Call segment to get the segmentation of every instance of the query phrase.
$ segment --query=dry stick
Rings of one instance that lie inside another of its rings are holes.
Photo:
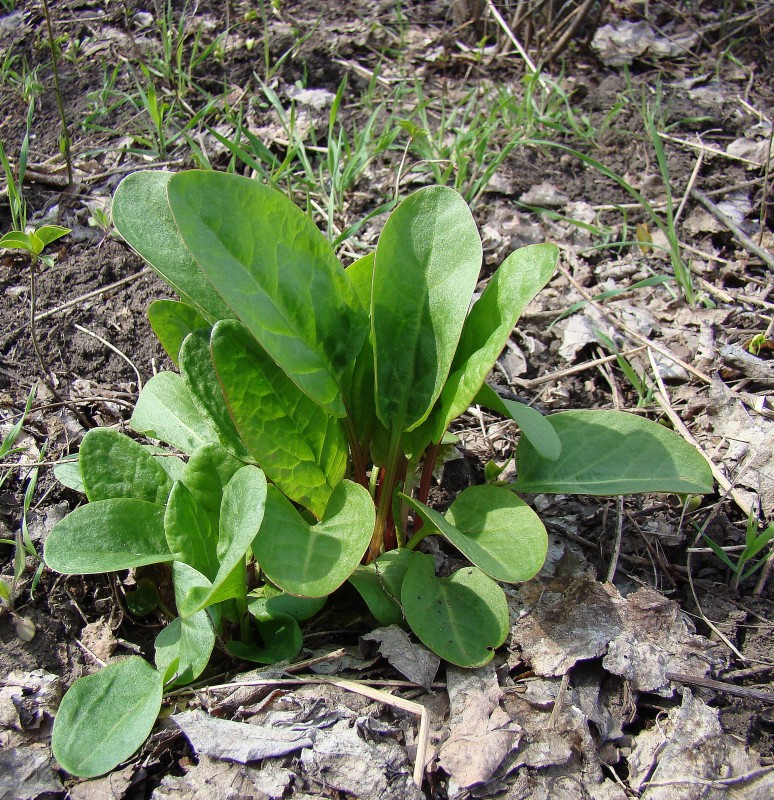
[[[135,364],[120,350],[108,341],[99,335],[89,330],[78,324],[74,324],[75,328],[99,341],[123,359],[134,370],[138,383],[138,395],[142,390],[143,384],[141,376],[139,371]]]
[[[774,693],[764,691],[751,688],[737,686],[733,684],[723,681],[719,681],[698,676],[693,676],[682,673],[665,672],[666,678],[669,680],[688,685],[693,685],[714,690],[735,696],[767,703],[774,704]]]
[[[486,0],[487,8],[494,17],[496,21],[510,40],[525,63],[530,73],[533,74],[538,71],[536,66],[495,6],[491,0]]]
[[[694,149],[732,160],[741,162],[754,167],[761,167],[759,163],[743,157],[730,154],[718,148],[706,145],[702,142],[693,142],[666,134],[662,132],[658,135],[663,139]]]
[[[699,190],[695,188],[691,190],[691,196],[702,204],[709,212],[713,216],[722,224],[726,226],[739,242],[752,254],[759,258],[772,270],[774,270],[774,257],[761,247],[725,214],[721,211],[715,203],[705,194]]]
[[[774,143],[774,126],[771,120],[767,120],[770,127],[770,134],[768,144],[766,162],[764,173],[764,180],[761,199],[761,208],[759,218],[759,224],[758,245],[762,246],[763,237],[766,215],[766,210],[767,206],[766,201],[768,190],[771,164],[772,160],[772,147]]]
[[[553,61],[565,48],[580,26],[585,20],[590,11],[597,0],[585,0],[583,6],[577,7],[572,13],[574,18],[566,30],[552,48],[548,56],[548,61]]]
[[[683,212],[688,199],[698,177],[698,174],[703,162],[704,155],[704,151],[700,151],[679,206],[673,218],[673,226],[676,232],[679,220]]]

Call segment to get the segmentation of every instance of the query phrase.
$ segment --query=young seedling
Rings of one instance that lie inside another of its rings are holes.
[[[103,774],[134,753],[152,729],[165,688],[187,684],[203,675],[217,642],[234,656],[262,664],[295,657],[303,645],[299,622],[313,615],[347,580],[357,589],[378,623],[406,625],[426,645],[452,664],[471,667],[488,663],[509,634],[509,608],[501,584],[530,580],[544,563],[548,545],[545,526],[517,492],[615,495],[633,492],[709,492],[713,478],[703,457],[673,432],[636,416],[618,412],[568,411],[545,418],[529,406],[504,400],[484,382],[526,305],[554,274],[558,251],[554,245],[533,245],[510,254],[471,307],[482,263],[482,244],[469,208],[457,191],[436,185],[418,190],[396,206],[372,252],[344,269],[324,235],[286,196],[254,180],[219,172],[139,172],[124,179],[114,197],[113,218],[120,235],[171,285],[181,300],[157,300],[149,309],[150,323],[179,372],[159,372],[144,387],[130,422],[134,431],[165,443],[153,450],[112,429],[92,429],[83,439],[76,468],[57,473],[89,499],[55,526],[44,545],[47,566],[62,573],[96,573],[169,563],[176,607],[155,643],[155,668],[137,655],[75,682],[63,700],[53,731],[53,752],[64,769],[83,777]],[[515,485],[476,485],[461,492],[444,515],[427,505],[433,469],[450,423],[474,402],[515,419],[521,429]],[[437,576],[434,559],[419,548],[427,536],[440,536],[471,563],[448,576]]]
[[[731,571],[733,575],[732,587],[734,591],[738,590],[739,584],[755,573],[766,562],[766,557],[756,558],[774,537],[774,523],[770,524],[763,530],[759,531],[759,524],[755,515],[751,513],[748,518],[747,522],[744,548],[739,553],[735,562],[730,554],[703,532],[702,536],[705,542],[717,556]]]

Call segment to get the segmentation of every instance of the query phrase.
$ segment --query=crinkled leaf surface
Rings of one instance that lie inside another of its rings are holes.
[[[311,526],[275,487],[269,487],[263,524],[253,544],[253,551],[261,568],[272,582],[289,593],[305,597],[320,597],[330,594],[348,578],[359,563],[370,541],[375,521],[375,508],[369,492],[363,486],[344,480],[334,490],[321,521]]]
[[[155,642],[155,662],[160,674],[165,675],[172,665],[176,662],[173,685],[184,685],[193,681],[202,673],[207,666],[216,641],[215,633],[208,612],[203,610],[187,617],[178,617],[159,632]]]
[[[164,507],[141,500],[128,498],[117,498],[89,503],[76,509],[55,525],[45,541],[44,560],[51,569],[65,574],[95,574],[132,568],[149,564],[172,561],[174,556],[169,550],[164,533]]]
[[[176,553],[179,560],[193,567],[212,581],[218,570],[218,562],[216,551],[218,536],[216,529],[212,531],[207,513],[184,483],[176,482],[169,497],[164,516],[164,526],[167,543],[170,551]]]
[[[351,582],[366,603],[371,613],[381,625],[401,625],[405,620],[400,602],[401,592],[404,576],[412,559],[412,552],[402,548],[383,553],[379,558],[367,565],[359,565],[348,579]]]
[[[180,350],[180,366],[181,374],[195,406],[211,421],[212,426],[217,433],[222,445],[240,459],[249,460],[250,456],[240,439],[227,408],[216,372],[210,356],[210,330],[197,330],[187,336]]]
[[[171,210],[185,245],[237,316],[281,368],[306,394],[336,417],[345,415],[339,388],[341,377],[359,352],[367,332],[367,318],[344,271],[329,244],[310,218],[283,194],[257,181],[235,175],[208,171],[190,171],[177,174],[169,183],[168,196]]]
[[[334,488],[344,476],[347,457],[347,445],[340,422],[298,389],[239,322],[225,321],[214,326],[211,343],[213,359],[229,410],[243,441],[252,455],[268,476],[288,497],[309,509],[319,518],[323,512]]]
[[[67,772],[82,778],[94,777],[108,772],[131,756],[149,736],[160,710],[162,697],[162,675],[140,657],[134,656],[110,665],[96,673],[77,679],[63,698],[55,719],[52,738],[53,755]]]
[[[90,502],[123,497],[145,500],[151,503],[165,504],[173,483],[164,468],[144,447],[127,436],[109,428],[96,428],[86,432],[79,451],[79,464],[85,492]]]
[[[502,398],[486,382],[481,387],[475,398],[475,402],[514,420],[520,428],[523,436],[527,438],[541,457],[551,460],[557,460],[561,452],[561,442],[552,425],[539,411],[523,403]]]
[[[713,479],[709,465],[696,448],[684,441],[679,435],[656,423],[625,412],[597,410],[580,410],[556,413],[547,418],[561,441],[561,455],[556,461],[542,458],[527,439],[521,440],[517,450],[517,481],[512,487],[515,491],[535,493],[573,493],[595,495],[613,495],[649,492],[707,493],[712,491]]]
[[[129,175],[121,181],[114,194],[112,213],[114,224],[123,238],[174,290],[178,295],[200,311],[209,321],[234,316],[185,247],[169,207],[166,189],[173,173],[161,171],[141,171]]]
[[[495,649],[505,641],[509,631],[509,618],[507,602],[503,591],[495,582],[476,567],[462,568],[447,578],[435,577],[433,556],[415,551],[404,578],[401,594],[402,603],[408,624],[421,641],[443,659],[459,666],[470,667],[480,666],[492,660]]]
[[[428,187],[419,190],[404,200],[390,216],[380,236],[375,253],[372,306],[372,327],[375,355],[377,414],[383,425],[394,430],[409,430],[423,421],[439,396],[448,375],[483,259],[481,241],[471,212],[460,195],[447,187]]]
[[[550,244],[538,244],[518,249],[509,255],[493,275],[479,299],[473,305],[465,321],[448,379],[443,389],[438,408],[433,415],[436,423],[432,441],[439,441],[451,421],[464,412],[470,405],[504,347],[524,308],[545,285],[555,270],[558,256],[558,247]]]
[[[209,419],[196,407],[186,386],[180,375],[169,371],[163,371],[153,376],[143,388],[131,418],[131,427],[137,432],[153,438],[161,440],[189,454],[206,443],[219,441],[217,433]]]
[[[529,506],[507,489],[486,485],[468,487],[460,493],[444,516],[414,499],[401,495],[405,502],[415,508],[426,523],[432,526],[447,539],[474,564],[495,580],[513,583],[529,580],[541,569],[547,554],[547,532],[541,520]]]
[[[210,329],[210,323],[201,316],[193,306],[177,301],[163,299],[152,302],[148,309],[147,314],[151,327],[175,366],[179,366],[179,352],[185,337],[195,330]]]

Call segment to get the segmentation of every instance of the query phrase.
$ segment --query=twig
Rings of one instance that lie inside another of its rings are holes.
[[[616,537],[613,552],[610,561],[606,578],[606,582],[613,583],[620,553],[622,538],[623,520],[624,516],[623,501],[623,496],[616,497],[617,520],[616,523]]]
[[[706,145],[702,142],[692,142],[660,132],[659,135],[662,138],[687,147],[729,159],[742,162],[755,167],[761,167],[759,163],[743,157],[730,154],[721,149]]]
[[[99,341],[125,361],[133,370],[137,378],[138,386],[138,394],[142,391],[143,383],[139,370],[129,357],[107,340],[99,335],[91,331],[76,323],[73,327]]]
[[[734,696],[771,704],[774,704],[774,693],[746,687],[742,687],[723,681],[719,681],[698,676],[693,676],[682,673],[665,672],[665,675],[668,680],[688,685],[692,685],[717,691]]]
[[[536,66],[504,19],[496,8],[491,0],[486,0],[487,8],[503,31],[514,46],[521,57],[524,61],[530,73],[533,74],[538,71]]]
[[[759,258],[772,270],[774,270],[774,257],[761,247],[724,213],[718,207],[707,195],[695,188],[691,190],[691,196],[702,204],[721,224],[725,225],[740,243],[752,254]]]

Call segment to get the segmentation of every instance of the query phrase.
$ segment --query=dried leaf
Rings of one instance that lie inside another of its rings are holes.
[[[391,626],[379,628],[361,637],[365,641],[372,641],[378,643],[379,652],[389,663],[409,680],[429,690],[440,665],[440,658],[422,644],[412,642],[406,632],[396,625]]]

